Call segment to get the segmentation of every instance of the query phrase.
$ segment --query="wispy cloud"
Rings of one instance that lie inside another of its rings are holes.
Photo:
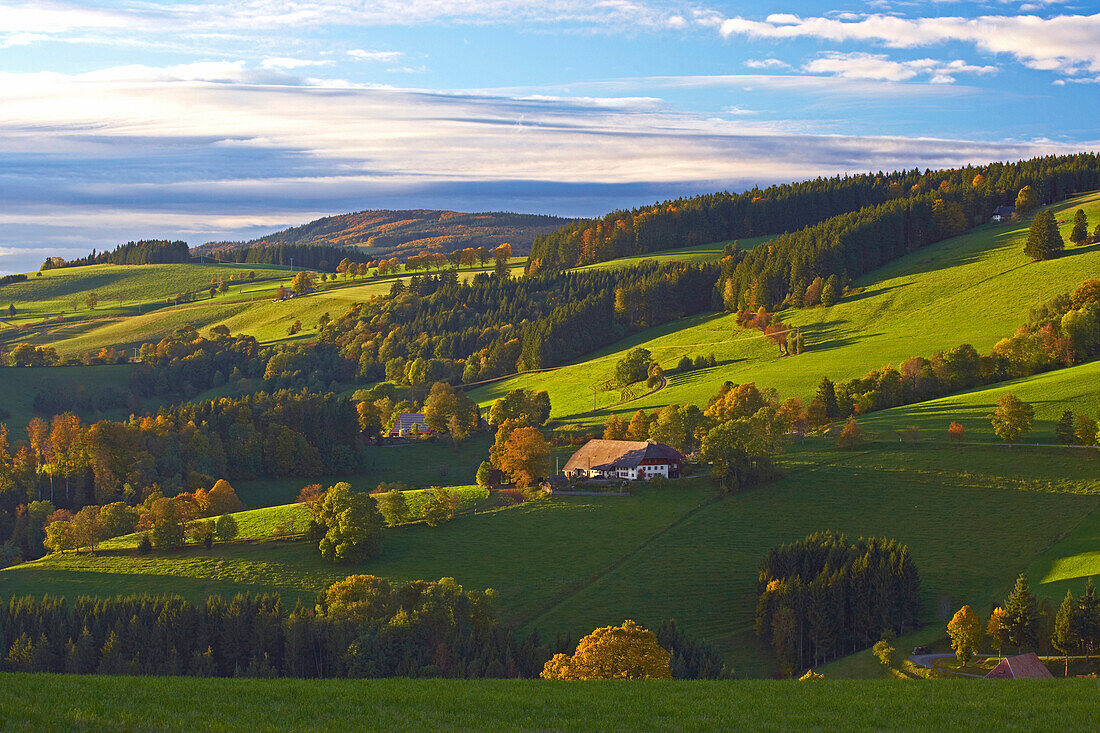
[[[791,64],[776,58],[765,58],[763,59],[751,59],[744,62],[745,66],[752,69],[786,69],[791,68]]]
[[[997,72],[997,67],[988,65],[984,66],[971,65],[961,60],[955,60],[947,62],[929,58],[901,61],[892,60],[886,55],[861,52],[844,53],[838,52],[829,52],[803,65],[803,70],[814,73],[827,73],[850,79],[864,79],[903,82],[924,76],[933,84],[954,83],[957,74],[991,74]]]
[[[768,16],[763,22],[740,17],[730,18],[722,22],[719,32],[726,37],[738,36],[769,39],[815,38],[835,42],[868,42],[890,47],[909,48],[952,42],[968,43],[985,52],[1010,55],[1031,68],[1056,71],[1071,75],[1087,71],[1100,73],[1100,13],[1092,15],[1062,15],[1046,18],[1030,15],[990,15],[971,18],[959,17],[930,17],[908,18],[882,14],[869,15],[856,20],[822,17],[803,18],[790,14]]]
[[[355,60],[362,61],[386,63],[395,63],[401,60],[404,56],[403,52],[360,49],[352,49],[347,51],[347,55]]]

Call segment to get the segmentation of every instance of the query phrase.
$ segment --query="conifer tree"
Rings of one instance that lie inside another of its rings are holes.
[[[1069,238],[1075,245],[1081,245],[1086,243],[1088,239],[1088,224],[1087,217],[1083,209],[1079,209],[1075,212],[1072,231]]]
[[[1037,261],[1052,259],[1061,254],[1064,249],[1064,242],[1052,212],[1048,209],[1038,213],[1033,220],[1024,249],[1026,255]]]
[[[1021,574],[1017,579],[1015,587],[1003,604],[1005,615],[1003,621],[1009,642],[1015,645],[1022,652],[1024,647],[1035,647],[1038,643],[1039,617],[1039,608],[1038,601],[1032,592],[1025,575]]]
[[[1051,641],[1052,645],[1057,649],[1062,652],[1065,657],[1065,671],[1064,676],[1068,677],[1068,657],[1076,649],[1080,642],[1078,634],[1080,627],[1077,617],[1080,611],[1071,590],[1067,588],[1067,594],[1060,607],[1055,620]]]
[[[1065,410],[1062,414],[1056,424],[1055,431],[1056,440],[1061,444],[1068,445],[1074,444],[1075,440],[1074,419],[1074,414],[1069,410]]]

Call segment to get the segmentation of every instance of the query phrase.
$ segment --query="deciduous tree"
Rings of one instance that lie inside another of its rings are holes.
[[[319,544],[322,557],[337,563],[360,562],[373,556],[381,548],[383,519],[375,502],[369,495],[353,491],[350,485],[345,482],[341,482],[329,488],[324,497],[316,506],[315,520],[327,529]]]
[[[572,656],[558,654],[546,663],[541,676],[545,679],[570,680],[617,679],[672,679],[669,653],[660,646],[654,634],[630,620],[625,620],[622,625],[599,628],[582,638]]]
[[[999,400],[994,412],[990,417],[994,431],[1004,442],[1015,443],[1032,428],[1034,412],[1030,404],[1024,402],[1012,394],[1004,394]]]
[[[965,665],[974,657],[979,647],[982,634],[981,623],[978,616],[969,605],[964,605],[953,617],[947,626],[947,631],[951,639],[951,645],[958,659]]]
[[[537,478],[546,475],[549,469],[550,450],[541,432],[532,427],[521,427],[513,430],[502,447],[499,459],[499,467],[519,488],[524,489],[533,484]]]

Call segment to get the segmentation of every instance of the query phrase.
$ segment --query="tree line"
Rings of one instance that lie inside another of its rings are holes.
[[[130,265],[191,263],[190,249],[185,241],[153,240],[139,240],[121,244],[110,251],[97,252],[94,248],[88,256],[67,261],[56,257],[49,258],[42,264],[42,270],[103,264]]]
[[[839,533],[823,532],[770,550],[760,565],[757,581],[756,633],[772,645],[780,668],[788,675],[799,669],[818,665],[870,646],[885,631],[900,634],[919,626],[922,613],[919,576],[908,547],[890,539],[862,538],[853,542]]]
[[[732,194],[725,192],[668,201],[628,211],[616,211],[597,219],[579,220],[534,240],[528,273],[561,269],[672,248],[797,231],[834,217],[913,197],[924,199],[932,191],[968,188],[980,195],[946,198],[935,223],[965,228],[986,221],[994,205],[1012,203],[1019,190],[1030,184],[1041,202],[1049,203],[1075,193],[1096,188],[1100,178],[1100,159],[1092,153],[1038,158],[1020,162],[922,172],[918,170],[824,178]],[[778,260],[802,259],[806,254],[798,247],[800,257],[791,259],[786,251],[776,254]],[[823,271],[842,273],[844,262],[828,262],[836,268]],[[814,275],[798,270],[798,275],[808,276],[807,285]],[[760,267],[756,273],[772,269]]]
[[[921,185],[904,196],[883,203],[842,214],[770,241],[768,245],[723,259],[723,270],[720,286],[727,309],[741,311],[762,306],[771,309],[781,305],[801,306],[816,278],[838,277],[842,284],[922,247],[964,232],[973,225],[984,222],[995,205],[1012,201],[1018,190],[1000,187],[1012,179],[1032,188],[1039,204],[1049,204],[1066,196],[1100,187],[1100,156],[1083,154],[1054,158],[1042,158],[1009,165],[996,180],[978,172],[969,180],[960,173],[944,178],[936,187]]]
[[[197,604],[176,596],[139,595],[107,599],[80,598],[70,605],[64,598],[14,598],[0,608],[0,670],[20,672],[60,672],[80,674],[178,675],[232,677],[363,678],[403,677],[424,678],[538,678],[554,653],[588,656],[587,648],[560,634],[553,643],[542,643],[537,631],[523,636],[501,621],[496,592],[466,590],[451,578],[395,584],[371,575],[353,575],[330,586],[319,595],[317,604],[288,609],[276,595],[239,594],[228,600],[216,594]],[[732,676],[713,649],[688,637],[674,622],[664,622],[654,637],[664,655],[665,676],[680,679],[717,679]]]

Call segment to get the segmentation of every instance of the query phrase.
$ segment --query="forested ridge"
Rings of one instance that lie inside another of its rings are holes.
[[[684,246],[797,231],[837,216],[912,198],[923,201],[913,211],[922,219],[913,223],[927,230],[930,212],[921,210],[936,198],[935,192],[973,189],[972,195],[957,200],[966,209],[967,227],[987,220],[994,206],[1013,203],[1019,189],[1029,185],[1035,189],[1042,204],[1100,186],[1100,156],[1086,153],[1067,156],[1050,156],[1019,162],[922,172],[918,170],[824,178],[751,190],[739,194],[719,193],[670,201],[629,211],[615,211],[597,219],[580,220],[535,240],[527,271],[532,272],[560,269]],[[796,246],[774,246],[757,250],[756,258],[767,258],[769,267],[751,265],[743,270],[777,277],[780,264],[805,259],[803,240]],[[826,263],[825,276],[834,272],[855,276],[869,270],[844,270],[845,266],[857,264],[842,257]],[[824,237],[836,238],[840,232],[835,224],[810,237],[820,249]],[[907,235],[907,245],[912,249],[935,240],[922,240],[916,230]],[[849,248],[860,249],[859,242],[841,248],[844,255]],[[897,221],[883,222],[882,227],[896,226]],[[876,256],[872,253],[866,263],[869,267]]]

